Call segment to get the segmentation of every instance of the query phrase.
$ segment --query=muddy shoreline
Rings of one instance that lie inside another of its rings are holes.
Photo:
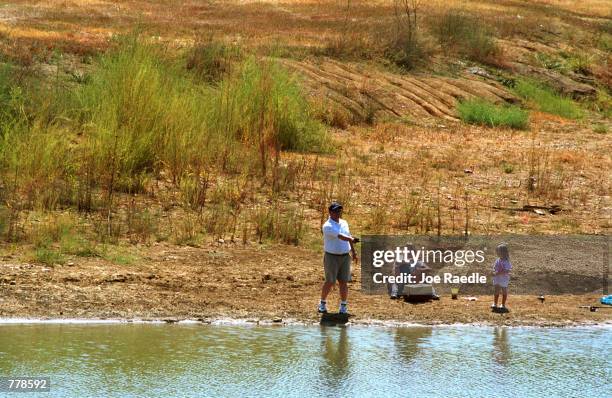
[[[259,326],[320,326],[320,323],[294,319],[250,319],[228,318],[194,319],[184,318],[185,319],[173,318],[145,319],[136,318],[132,319],[74,318],[0,318],[0,326],[7,325],[117,325],[140,324],[160,325],[167,324],[185,325],[238,326],[250,327]],[[491,323],[419,323],[390,320],[363,319],[355,321],[350,321],[345,324],[327,325],[321,326],[334,326],[347,327],[351,326],[392,328],[399,327],[441,327],[499,327],[499,324]],[[519,328],[532,327],[544,327],[579,328],[586,327],[601,327],[605,328],[612,327],[612,320],[606,320],[602,322],[567,322],[563,323],[553,322],[544,322],[536,324],[531,323],[525,324],[518,323],[509,325],[501,325],[505,327]]]
[[[130,265],[115,264],[101,258],[76,258],[65,264],[53,266],[23,262],[16,256],[0,259],[0,321],[10,319],[44,319],[48,320],[81,319],[164,321],[194,320],[213,323],[223,320],[255,324],[319,324],[320,317],[316,310],[323,276],[320,255],[317,251],[291,246],[233,246],[181,247],[169,245],[155,245],[139,250],[140,260]],[[467,300],[468,294],[462,294],[454,301],[447,292],[441,291],[441,300],[417,304],[407,303],[402,300],[391,300],[385,295],[366,295],[361,291],[359,267],[353,267],[353,281],[349,285],[349,308],[352,324],[411,324],[430,325],[449,324],[527,326],[557,326],[602,324],[612,322],[612,309],[601,309],[592,313],[588,307],[598,305],[601,293],[548,295],[542,304],[536,295],[514,295],[511,290],[527,287],[518,281],[510,286],[509,313],[493,313],[490,308],[492,295],[469,295],[475,299]],[[337,312],[338,292],[333,290],[328,299],[329,312]]]

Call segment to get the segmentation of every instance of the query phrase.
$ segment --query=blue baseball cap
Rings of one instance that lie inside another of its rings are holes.
[[[343,206],[338,202],[332,202],[328,208],[330,212],[335,212],[343,209]]]

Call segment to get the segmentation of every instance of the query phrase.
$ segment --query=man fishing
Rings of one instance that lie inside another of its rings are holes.
[[[340,314],[348,314],[347,302],[348,296],[348,283],[351,279],[351,256],[354,261],[358,260],[354,245],[359,242],[359,238],[355,238],[350,235],[348,223],[341,218],[343,208],[341,204],[337,202],[332,202],[328,208],[329,213],[329,217],[322,227],[324,247],[324,263],[325,281],[322,286],[321,299],[318,308],[319,313],[327,313],[326,298],[334,285],[338,280],[341,301],[339,311]]]

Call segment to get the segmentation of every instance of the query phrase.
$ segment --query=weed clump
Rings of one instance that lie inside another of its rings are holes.
[[[526,129],[528,126],[528,112],[517,106],[501,106],[479,99],[465,101],[458,104],[458,109],[459,115],[462,120],[467,123],[483,125],[491,127],[509,127],[513,129]]]
[[[516,93],[523,98],[534,103],[537,107],[541,111],[561,116],[570,119],[579,119],[583,116],[583,112],[577,104],[569,98],[563,96],[557,93],[552,89],[546,86],[530,80],[520,79],[514,87]]]
[[[197,44],[187,53],[186,68],[197,76],[198,78],[207,83],[217,83],[231,74],[233,66],[239,62],[243,57],[243,55],[239,47],[229,45],[218,41],[208,40],[208,41]]]
[[[480,21],[477,17],[470,15],[465,11],[456,9],[451,9],[440,16],[430,19],[431,32],[438,41],[445,54],[458,54],[472,61],[487,64],[498,65],[501,54],[501,50],[496,43],[493,37],[493,32]]]
[[[179,203],[182,211],[198,212],[197,218],[189,218],[189,226],[176,232],[177,240],[194,243],[202,230],[221,238],[228,230],[233,233],[249,188],[244,186],[227,208],[218,207],[208,195],[210,181],[227,180],[230,187],[239,175],[246,180],[258,178],[263,193],[283,193],[296,178],[280,158],[283,151],[317,152],[331,150],[325,130],[314,114],[294,76],[275,62],[251,57],[226,56],[227,48],[211,45],[187,55],[187,67],[165,48],[129,36],[119,39],[113,49],[96,59],[87,78],[65,84],[58,79],[45,80],[18,73],[19,68],[1,65],[0,70],[0,199],[7,204],[7,222],[0,223],[0,232],[11,240],[23,235],[18,229],[24,222],[23,215],[32,210],[75,210],[97,214],[96,233],[112,240],[125,233],[133,241],[148,242],[158,231],[154,215],[136,208],[134,198],[126,205],[125,194],[153,194],[153,190],[171,192],[168,201],[161,206],[167,211]],[[93,251],[76,241],[53,241],[37,245],[39,262],[57,262],[63,260],[55,253],[84,255]],[[286,220],[277,218],[273,239],[289,242],[299,241],[291,228],[279,230]],[[181,196],[181,202],[174,201],[175,192]],[[127,229],[120,226],[125,221]]]

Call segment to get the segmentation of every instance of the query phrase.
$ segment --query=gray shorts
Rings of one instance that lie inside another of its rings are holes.
[[[351,281],[351,257],[349,254],[343,255],[336,255],[325,252],[324,257],[324,261],[325,281],[329,283],[335,283],[337,280],[346,282]]]

